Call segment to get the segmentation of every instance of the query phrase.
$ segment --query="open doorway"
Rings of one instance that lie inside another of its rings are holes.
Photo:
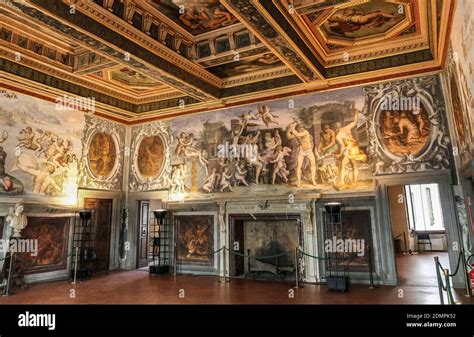
[[[396,260],[398,285],[427,286],[437,286],[436,272],[434,266],[434,257],[438,256],[442,265],[449,265],[447,241],[440,193],[438,183],[416,184],[389,186],[388,192],[392,231],[392,235]]]
[[[137,244],[137,269],[141,269],[149,271],[149,266],[156,266],[156,265],[166,261],[166,264],[169,265],[171,250],[171,237],[170,226],[168,221],[159,220],[156,218],[155,211],[162,210],[163,204],[161,200],[157,199],[153,199],[149,200],[138,200],[138,209]]]

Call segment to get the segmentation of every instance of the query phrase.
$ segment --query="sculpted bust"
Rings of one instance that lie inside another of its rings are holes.
[[[17,203],[14,208],[14,212],[10,211],[6,218],[6,224],[10,227],[11,227],[13,232],[12,235],[13,238],[20,238],[21,236],[21,232],[27,225],[27,216],[23,214],[24,210],[24,205],[21,203]]]

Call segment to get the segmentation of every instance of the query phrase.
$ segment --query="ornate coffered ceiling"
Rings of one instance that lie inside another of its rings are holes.
[[[154,0],[56,0],[52,1],[32,0],[19,1],[7,0],[0,2],[0,86],[21,91],[53,100],[59,95],[94,97],[97,103],[97,114],[127,123],[135,123],[288,95],[293,95],[439,71],[443,65],[449,37],[454,0],[272,0],[212,0],[208,1]]]

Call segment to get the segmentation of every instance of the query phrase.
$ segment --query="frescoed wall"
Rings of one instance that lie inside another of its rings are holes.
[[[264,193],[269,190],[290,193],[307,190],[322,192],[374,190],[373,177],[378,174],[396,174],[426,170],[450,169],[451,165],[450,151],[451,147],[444,102],[439,77],[428,76],[324,93],[311,94],[176,118],[170,121],[170,130],[165,126],[151,130],[149,125],[134,127],[132,134],[150,137],[159,136],[163,138],[156,147],[156,156],[170,152],[171,162],[162,169],[148,165],[157,174],[169,169],[170,173],[158,176],[160,183],[153,185],[153,181],[139,173],[146,164],[132,160],[130,187],[138,191],[169,187],[171,197],[184,195],[188,198],[227,194],[233,196],[244,196],[251,192]],[[135,158],[140,152],[138,141],[133,141],[132,148]],[[142,155],[139,160],[146,160],[147,155]],[[157,161],[167,163],[161,159]]]
[[[19,196],[26,199],[39,199],[45,203],[50,201],[56,204],[75,205],[78,187],[113,190],[120,190],[122,185],[123,150],[125,139],[125,127],[115,123],[103,120],[73,108],[11,91],[2,90],[0,94],[0,196]]]
[[[83,112],[56,109],[56,104],[28,96],[11,92],[6,92],[0,95],[0,133],[2,137],[0,141],[0,173],[1,177],[0,194],[5,195],[19,194],[46,197],[67,198],[76,193],[78,168],[78,161],[81,151],[81,138],[85,123]]]
[[[364,106],[364,95],[361,87],[340,92],[309,95],[217,111],[184,118],[176,118],[170,122],[173,134],[172,153],[171,193],[225,193],[234,192],[241,195],[251,189],[260,190],[266,186],[273,186],[283,190],[306,189],[314,189],[322,191],[372,188],[372,176],[367,161],[366,148],[368,144],[365,127],[365,118],[361,112]]]
[[[461,33],[453,35],[451,41],[451,47],[448,53],[447,65],[448,85],[452,102],[455,121],[456,135],[458,143],[461,165],[465,165],[473,156],[474,128],[474,3],[470,0],[461,0],[457,2],[457,7],[453,30]]]

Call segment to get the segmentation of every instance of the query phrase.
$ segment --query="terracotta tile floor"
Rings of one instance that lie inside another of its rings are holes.
[[[351,285],[350,291],[345,293],[329,292],[324,285],[307,284],[296,291],[294,298],[289,298],[289,291],[294,284],[240,279],[233,279],[227,283],[220,283],[217,277],[207,276],[150,276],[145,270],[113,272],[100,275],[96,275],[90,280],[79,283],[75,286],[76,298],[69,298],[70,291],[73,287],[68,281],[62,281],[32,285],[28,288],[8,297],[0,297],[0,304],[181,304],[231,304],[235,303],[244,304],[440,304],[437,286],[415,285],[403,285],[398,287],[382,286],[371,290],[365,285]],[[474,303],[473,299],[466,298],[462,296],[456,295],[456,301],[467,303]],[[398,289],[404,289],[404,298],[398,298]],[[184,289],[184,298],[180,298],[180,289]]]

